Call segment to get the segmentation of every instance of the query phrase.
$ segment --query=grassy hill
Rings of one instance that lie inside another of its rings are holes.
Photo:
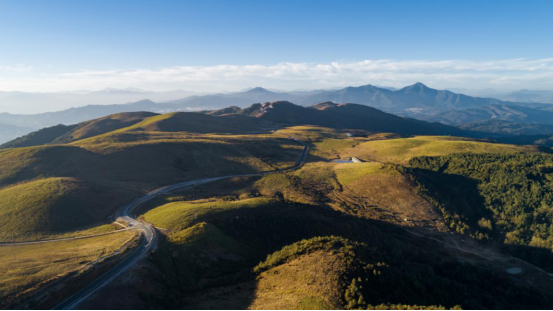
[[[317,148],[322,151],[327,153],[329,157],[335,156],[342,157],[349,157],[354,156],[364,160],[372,160],[376,161],[403,164],[407,164],[411,158],[424,155],[429,156],[435,156],[459,153],[506,153],[529,152],[539,152],[541,149],[531,146],[520,146],[494,143],[464,138],[437,136],[416,136],[418,137],[381,140],[363,141],[363,139],[349,139],[345,141],[349,142],[337,141],[331,139],[316,143]]]
[[[304,147],[289,137],[305,139],[312,151],[308,162],[301,169],[256,177],[239,177],[198,186],[188,190],[161,196],[141,208],[142,218],[160,227],[159,247],[142,268],[103,289],[98,298],[82,308],[121,308],[129,306],[108,304],[128,302],[138,309],[264,308],[323,309],[419,308],[423,306],[446,308],[549,308],[553,299],[549,286],[550,276],[491,247],[452,234],[451,217],[433,194],[429,176],[417,174],[415,158],[425,155],[456,157],[461,154],[542,157],[537,148],[495,144],[471,139],[442,136],[401,136],[420,131],[440,131],[450,128],[397,117],[363,106],[325,103],[309,108],[278,102],[213,113],[174,113],[159,115],[114,116],[79,127],[65,143],[0,150],[0,161],[0,238],[21,240],[56,235],[100,225],[119,206],[144,192],[170,183],[204,177],[272,170],[292,166]],[[519,183],[537,196],[550,196],[537,185],[547,186],[549,162],[533,159],[524,165],[535,167],[515,176],[518,180],[539,178],[539,184]],[[473,187],[466,197],[449,196],[462,203],[467,214],[460,214],[454,225],[469,219],[467,226],[492,223],[492,228],[498,225],[488,215],[472,214],[478,202]],[[528,217],[521,218],[515,213],[509,215],[517,230],[504,232],[519,238],[522,229],[537,243],[549,243],[545,227],[523,227]],[[452,189],[472,184],[470,180],[448,180],[438,185]],[[539,220],[549,215],[545,206],[533,206],[532,216]],[[335,163],[330,160],[354,156],[367,161],[363,163]],[[525,267],[523,275],[511,276],[505,271],[515,264]],[[443,168],[433,162],[427,173]],[[500,172],[510,169],[513,163],[506,161]],[[459,162],[461,168],[471,167],[469,162]],[[485,166],[481,170],[490,173],[495,168]]]
[[[236,114],[248,115],[259,119],[276,123],[303,125],[315,125],[334,128],[351,129],[361,129],[376,132],[390,132],[409,135],[418,134],[470,135],[470,132],[465,132],[457,128],[437,123],[430,123],[396,116],[371,107],[355,104],[336,104],[328,102],[320,104],[307,108],[284,101],[279,101],[253,105],[249,108],[232,111]],[[230,112],[225,109],[224,113]]]
[[[0,151],[0,183],[5,198],[2,212],[1,239],[29,239],[56,234],[107,221],[107,217],[118,207],[141,193],[172,182],[197,178],[277,169],[293,165],[301,152],[302,146],[282,136],[274,134],[234,135],[228,131],[245,131],[251,125],[232,116],[228,118],[193,114],[172,114],[148,117],[146,113],[116,115],[94,121],[78,127],[67,136],[77,140],[72,143],[7,149]],[[204,134],[181,132],[186,127],[197,128],[203,122],[186,122],[190,117],[195,120],[199,117],[220,120],[206,127],[206,131],[227,131],[222,134]],[[134,124],[123,128],[119,128],[129,122]],[[103,133],[114,128],[121,129]],[[85,136],[99,134],[88,138]],[[41,195],[33,197],[37,192]]]
[[[110,115],[106,117],[101,118],[90,121],[86,121],[78,124],[76,128],[62,136],[56,138],[56,139],[51,142],[55,144],[64,143],[69,143],[78,140],[99,135],[130,126],[143,120],[158,115],[150,112],[130,112],[126,113],[122,113]]]
[[[38,239],[67,232],[107,221],[108,216],[112,214],[113,209],[124,203],[131,193],[97,184],[93,184],[70,178],[48,178],[18,184],[0,189],[0,195],[3,199],[0,203],[0,240],[5,241]]]
[[[486,300],[487,295],[499,296],[504,306],[527,305],[547,305],[547,299],[523,285],[503,277],[499,270],[490,271],[471,264],[461,262],[440,244],[428,242],[385,222],[351,216],[325,208],[321,205],[304,204],[285,198],[258,197],[235,199],[229,194],[213,199],[209,194],[210,188],[226,189],[222,183],[236,183],[232,192],[238,195],[251,191],[250,187],[266,177],[248,182],[226,181],[219,184],[192,190],[170,195],[172,202],[164,203],[145,213],[144,218],[166,228],[167,237],[154,259],[157,269],[154,275],[163,275],[164,279],[160,284],[168,294],[161,297],[149,289],[132,288],[157,307],[207,309],[215,307],[236,309],[257,308],[325,309],[384,308],[433,305],[452,308],[458,305],[465,308],[492,307],[493,303]],[[383,168],[370,164],[352,180],[342,178],[349,168],[338,166],[333,169],[348,188],[367,175],[375,174]],[[304,184],[309,184],[309,172],[298,172]],[[106,293],[114,289],[107,287]]]
[[[78,125],[64,125],[60,124],[55,126],[44,128],[39,130],[20,137],[0,145],[0,149],[9,148],[25,147],[41,145],[48,144],[52,142],[57,138],[69,132],[74,129]]]
[[[218,116],[200,113],[184,112],[178,112],[174,113],[170,113],[146,119],[141,122],[122,130],[123,131],[144,131],[167,132],[182,132],[205,133],[243,133],[255,131],[259,129],[259,122],[256,120],[243,115],[228,115]]]
[[[73,125],[58,125],[41,129],[1,145],[0,148],[10,148],[25,147],[52,144],[58,144],[69,143],[78,140],[106,133],[122,128],[127,127],[148,117],[154,116],[158,114],[147,112],[130,112],[126,113],[119,113]]]
[[[5,309],[20,301],[34,291],[51,282],[62,278],[70,273],[83,269],[86,265],[118,250],[129,241],[137,236],[137,232],[126,231],[109,235],[88,238],[75,241],[65,241],[41,244],[4,246],[0,247],[0,296],[0,308]]]

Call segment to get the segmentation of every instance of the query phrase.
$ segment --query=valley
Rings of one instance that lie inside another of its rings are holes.
[[[502,144],[463,136],[467,132],[448,126],[401,118],[369,107],[323,103],[307,109],[288,102],[271,102],[245,108],[216,110],[210,112],[126,113],[107,116],[43,135],[34,134],[9,143],[0,152],[0,193],[4,199],[0,205],[0,252],[25,254],[27,245],[12,243],[48,240],[35,250],[45,262],[62,262],[52,274],[46,274],[33,283],[23,283],[5,294],[14,303],[60,309],[181,308],[283,309],[434,308],[479,308],[548,307],[551,300],[551,247],[547,219],[549,191],[536,192],[530,182],[547,183],[550,152],[544,147]],[[504,211],[492,195],[496,183],[510,167],[510,161],[523,164],[517,169],[531,175],[517,177],[517,183],[501,184],[502,192],[513,195]],[[465,159],[505,159],[505,168],[496,171],[485,168],[465,171]],[[84,257],[70,256],[60,250],[71,245]],[[532,203],[533,211],[528,211],[514,197]],[[0,284],[17,284],[6,273]],[[361,163],[336,163],[354,157]],[[110,241],[99,251],[95,241]],[[26,264],[36,265],[36,259],[25,259]],[[533,215],[532,226],[523,225]],[[86,267],[77,277],[67,277]],[[63,284],[74,284],[70,292]],[[489,175],[474,175],[481,170]]]

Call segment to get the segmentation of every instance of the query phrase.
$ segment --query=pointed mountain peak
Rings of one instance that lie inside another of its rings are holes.
[[[408,86],[407,86],[399,90],[400,92],[411,93],[425,93],[429,91],[434,91],[434,89],[430,88],[424,84],[420,82],[418,82],[412,85]]]
[[[416,83],[411,86],[411,88],[422,89],[429,89],[429,87],[424,84],[420,82],[418,82]]]

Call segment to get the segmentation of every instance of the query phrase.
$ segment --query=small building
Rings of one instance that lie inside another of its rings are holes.
[[[345,134],[349,137],[353,137],[355,136],[351,133],[347,133]]]
[[[356,163],[361,163],[364,162],[359,159],[355,157],[352,157],[351,160],[351,162]]]

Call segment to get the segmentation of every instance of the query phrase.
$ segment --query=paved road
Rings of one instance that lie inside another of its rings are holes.
[[[131,267],[156,247],[156,230],[152,225],[138,220],[134,217],[133,212],[138,206],[159,196],[165,194],[178,190],[182,190],[194,187],[198,185],[204,184],[220,180],[238,177],[247,177],[262,176],[274,173],[289,171],[298,169],[302,167],[307,159],[309,152],[309,147],[300,140],[293,137],[288,137],[305,146],[295,165],[285,169],[246,174],[229,175],[225,176],[206,178],[176,183],[162,187],[152,191],[122,207],[115,213],[115,218],[121,221],[126,221],[131,228],[136,228],[140,230],[144,233],[144,238],[140,246],[130,255],[121,262],[81,290],[55,307],[54,310],[70,310],[75,308],[81,303]]]

